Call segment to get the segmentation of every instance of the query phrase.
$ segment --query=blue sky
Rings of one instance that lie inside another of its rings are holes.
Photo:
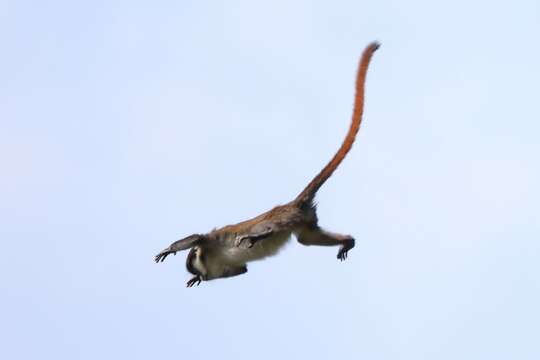
[[[540,323],[539,118],[540,6],[537,1],[372,2],[248,1],[100,1],[81,1],[0,1],[0,199],[0,229],[4,258],[0,265],[2,359],[210,359],[364,358],[369,359],[538,359]],[[374,39],[383,43],[369,70],[364,124],[351,154],[318,194],[321,226],[357,237],[357,246],[343,264],[334,259],[337,249],[304,247],[293,241],[276,257],[250,265],[248,275],[185,289],[184,253],[156,266],[152,256],[175,239],[245,219],[293,198],[335,152],[345,133],[350,119],[357,59],[365,45]]]

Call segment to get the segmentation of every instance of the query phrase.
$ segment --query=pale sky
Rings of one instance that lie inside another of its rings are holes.
[[[540,160],[540,3],[536,1],[226,1],[20,1],[0,1],[0,229],[4,258],[0,265],[0,358],[5,359],[397,359],[540,359]],[[294,239],[277,257],[250,264],[247,275],[204,283],[186,290],[185,252],[156,266],[152,256],[178,238],[246,219],[293,198],[334,154],[349,125],[357,60],[367,42],[381,41],[368,75],[364,123],[351,154],[318,194],[320,224],[329,230],[353,235],[358,241],[344,264],[335,259],[337,248],[302,247]]]

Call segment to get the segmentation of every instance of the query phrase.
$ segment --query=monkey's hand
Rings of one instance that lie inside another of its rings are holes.
[[[247,240],[247,247],[250,248],[258,241],[266,237],[267,237],[273,233],[272,227],[268,227],[264,230],[259,232],[257,232],[241,235],[236,236],[235,242],[235,246],[238,247],[242,246],[243,241]]]
[[[198,287],[199,286],[202,280],[200,276],[196,275],[198,276],[195,276],[187,282],[186,286],[189,287],[193,287],[196,283]]]
[[[168,255],[172,254],[176,255],[176,251],[170,249],[172,248],[168,247],[155,256],[155,261],[156,263],[163,262]]]
[[[349,249],[350,251],[355,245],[355,239],[351,237],[349,237],[349,238],[345,240],[343,244],[340,248],[338,252],[337,257],[339,260],[344,261],[347,257]]]
[[[247,248],[251,248],[254,244],[256,240],[250,237],[250,235],[240,235],[236,236],[234,244],[237,247],[241,247],[243,242],[245,241],[247,244]]]
[[[155,263],[163,262],[168,255],[172,254],[176,255],[176,252],[186,250],[198,245],[202,243],[206,238],[202,235],[198,234],[194,234],[179,240],[173,243],[168,247],[155,256]]]

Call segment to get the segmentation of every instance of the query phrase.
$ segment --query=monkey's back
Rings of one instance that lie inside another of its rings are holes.
[[[285,245],[290,238],[292,234],[298,227],[303,225],[307,220],[304,212],[292,204],[288,204],[278,206],[254,218],[233,225],[229,225],[213,231],[210,235],[213,239],[212,241],[220,251],[216,251],[215,260],[224,263],[236,266],[245,264],[252,261],[260,260],[278,253],[281,248]],[[273,232],[270,236],[263,241],[257,241],[251,248],[246,244],[239,246],[235,243],[237,237],[247,234],[259,231],[265,228],[271,228]],[[208,255],[213,256],[213,251],[209,249]]]

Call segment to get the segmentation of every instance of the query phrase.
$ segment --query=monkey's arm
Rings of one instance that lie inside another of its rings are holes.
[[[248,248],[251,248],[254,244],[256,242],[260,240],[268,237],[274,233],[274,228],[269,224],[260,226],[256,226],[253,230],[248,233],[238,235],[235,240],[235,246],[240,246],[243,241],[248,241]]]
[[[203,237],[197,234],[195,234],[182,239],[177,241],[173,243],[168,247],[155,256],[155,262],[163,262],[168,255],[172,254],[176,255],[176,252],[189,249],[198,244],[202,241]]]

